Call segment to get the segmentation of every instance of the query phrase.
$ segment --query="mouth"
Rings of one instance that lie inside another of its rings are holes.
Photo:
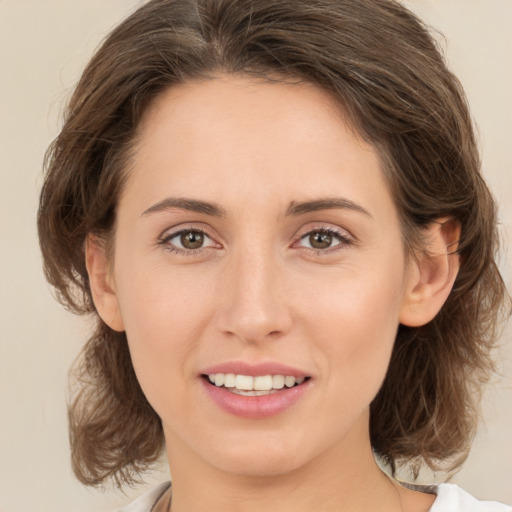
[[[276,362],[264,362],[257,364],[250,364],[240,361],[233,361],[206,368],[200,374],[204,389],[211,400],[225,412],[246,419],[262,419],[283,413],[302,400],[311,387],[312,377],[299,369]]]
[[[229,392],[237,395],[258,397],[274,394],[284,390],[300,386],[309,380],[310,376],[302,377],[281,374],[252,376],[248,375],[229,373],[215,373],[201,376],[209,383],[209,385],[224,389]]]

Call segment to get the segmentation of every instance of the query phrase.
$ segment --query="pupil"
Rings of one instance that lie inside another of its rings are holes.
[[[181,243],[185,248],[190,249],[195,249],[199,248],[203,245],[204,237],[203,233],[197,232],[190,232],[181,234]]]
[[[316,232],[310,236],[310,243],[311,247],[318,249],[324,249],[330,247],[332,243],[332,235],[328,233]]]

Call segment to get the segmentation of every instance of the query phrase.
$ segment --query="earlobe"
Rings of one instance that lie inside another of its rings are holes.
[[[426,226],[424,235],[425,245],[423,250],[419,252],[411,262],[407,281],[405,294],[400,313],[400,323],[412,327],[419,327],[431,321],[438,313],[447,299],[451,291],[460,267],[460,258],[457,252],[461,229],[460,223],[455,220],[447,218],[442,218]]]
[[[91,292],[94,304],[102,320],[112,329],[119,332],[124,331],[124,326],[119,307],[118,300],[112,278],[108,258],[106,253],[105,244],[93,235],[88,235],[86,241],[86,248],[85,252],[86,260],[86,266],[89,278]]]

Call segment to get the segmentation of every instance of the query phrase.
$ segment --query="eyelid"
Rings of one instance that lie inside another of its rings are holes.
[[[210,232],[210,230],[204,226],[200,226],[191,224],[182,224],[165,230],[158,238],[157,244],[164,246],[171,251],[189,255],[194,254],[210,248],[221,248],[222,246]],[[197,232],[202,234],[210,240],[213,244],[194,249],[188,249],[176,246],[170,243],[170,240],[186,232]]]
[[[356,239],[354,235],[347,229],[332,223],[328,222],[309,222],[298,229],[294,237],[295,239],[299,239],[313,232],[320,231],[327,232],[331,232],[345,238],[355,241]]]
[[[320,254],[328,254],[355,244],[356,240],[354,236],[347,230],[335,225],[327,223],[314,223],[308,224],[299,229],[294,238],[294,242],[292,243],[292,247],[302,248]],[[320,249],[304,247],[299,245],[303,239],[315,232],[322,232],[331,234],[339,239],[339,243],[331,247],[324,249]]]

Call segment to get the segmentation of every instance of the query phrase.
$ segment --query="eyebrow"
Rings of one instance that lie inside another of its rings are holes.
[[[225,210],[215,203],[207,202],[193,199],[168,197],[146,209],[141,216],[152,214],[175,208],[193,212],[200,213],[217,217],[221,217],[225,216]]]
[[[226,215],[225,210],[217,204],[209,202],[193,199],[168,197],[156,203],[144,211],[141,216],[152,214],[175,208],[218,217],[222,217]],[[334,197],[336,198],[324,198],[308,201],[300,202],[292,201],[285,212],[285,216],[297,216],[312,212],[329,209],[349,209],[366,215],[372,217],[369,211],[356,203],[348,199]]]
[[[369,211],[351,200],[343,198],[334,197],[332,198],[324,198],[302,202],[298,202],[292,201],[288,207],[285,213],[286,216],[296,216],[321,210],[332,209],[349,209],[363,214],[372,218],[372,216]]]

